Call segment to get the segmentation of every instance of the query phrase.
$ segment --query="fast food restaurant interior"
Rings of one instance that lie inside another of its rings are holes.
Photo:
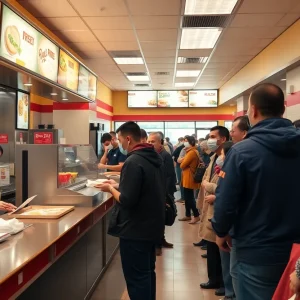
[[[118,238],[107,233],[117,200],[111,192],[105,192],[96,186],[108,180],[120,181],[120,175],[107,173],[112,169],[98,167],[107,148],[102,139],[107,133],[114,131],[127,122],[133,121],[148,133],[159,132],[174,146],[179,146],[178,139],[189,135],[204,140],[214,126],[223,126],[231,131],[235,118],[248,114],[250,93],[260,84],[271,83],[282,89],[285,99],[285,111],[283,117],[295,122],[300,116],[300,0],[49,0],[0,0],[1,7],[0,82],[0,299],[129,300],[130,296],[122,269]],[[198,227],[178,220],[185,212],[185,205],[176,201],[177,217],[173,226],[165,226],[165,241],[172,243],[172,247],[163,249],[161,254],[156,257],[156,295],[141,299],[131,296],[132,300],[234,299],[245,300],[217,293],[218,289],[203,288],[198,285],[208,280],[206,251],[192,244],[199,242]],[[175,200],[182,199],[178,185]]]

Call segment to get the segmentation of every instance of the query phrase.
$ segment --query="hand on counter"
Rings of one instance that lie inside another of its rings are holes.
[[[101,191],[106,192],[111,192],[112,186],[112,185],[108,183],[105,183],[97,185],[96,184],[95,188],[99,188]]]
[[[8,211],[10,212],[14,211],[17,207],[12,204],[2,201],[0,201],[0,210],[4,211]]]

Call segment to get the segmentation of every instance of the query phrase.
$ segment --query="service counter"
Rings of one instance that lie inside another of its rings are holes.
[[[118,247],[118,239],[107,235],[107,227],[114,201],[110,194],[104,193],[103,199],[91,207],[75,207],[75,210],[56,220],[43,220],[36,219],[20,220],[34,225],[16,235],[11,237],[0,245],[0,299],[53,300],[81,300],[89,298]]]

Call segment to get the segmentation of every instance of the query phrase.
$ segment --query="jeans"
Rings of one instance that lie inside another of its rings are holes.
[[[180,187],[181,197],[181,199],[184,199],[184,190],[181,183],[182,177],[182,171],[179,164],[176,163],[176,167],[175,169],[177,177],[178,182]]]
[[[233,297],[235,293],[234,292],[232,278],[230,274],[230,258],[231,260],[230,254],[229,252],[225,252],[220,250],[221,261],[222,265],[222,271],[224,284],[225,290],[225,296],[229,297]]]
[[[143,241],[136,241],[128,240],[120,238],[120,251],[123,271],[127,286],[128,293],[131,300],[156,300],[156,282],[155,265],[156,261],[155,248],[155,244],[151,242]]]
[[[194,217],[199,217],[199,212],[197,208],[196,209],[196,204],[194,196],[194,190],[192,189],[184,188],[184,196],[186,212],[186,217],[191,217],[191,210],[192,210]]]
[[[216,243],[208,241],[207,242],[207,270],[209,281],[213,284],[217,284],[223,287],[223,283],[222,270],[220,254],[219,249]]]
[[[274,293],[286,266],[286,264],[268,265],[252,265],[240,262],[238,262],[238,281],[237,300],[271,300]]]
[[[238,295],[238,290],[237,292],[238,286],[238,264],[236,254],[236,242],[233,238],[232,241],[232,246],[230,254],[230,274],[232,278],[233,288],[236,295]]]

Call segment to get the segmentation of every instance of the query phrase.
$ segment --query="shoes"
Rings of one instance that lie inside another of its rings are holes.
[[[184,200],[183,199],[179,199],[174,202],[178,203],[184,203]]]
[[[162,243],[162,247],[167,248],[173,248],[173,244],[171,243],[169,243],[164,239]]]
[[[162,248],[156,248],[156,256],[162,256]]]
[[[219,284],[208,281],[207,283],[201,283],[200,286],[202,289],[217,289],[221,286]]]
[[[193,225],[199,222],[200,221],[200,217],[194,217],[192,221],[188,223]]]
[[[215,295],[218,296],[225,296],[225,289],[226,288],[222,287],[220,288],[215,291]]]
[[[205,246],[206,242],[205,240],[201,240],[201,241],[197,243],[193,243],[194,246],[199,247]]]
[[[191,221],[191,217],[184,217],[180,219],[177,220],[182,221]]]
[[[203,258],[207,258],[207,254],[202,254],[201,257]]]
[[[201,250],[207,250],[207,245],[205,245],[201,247]]]

